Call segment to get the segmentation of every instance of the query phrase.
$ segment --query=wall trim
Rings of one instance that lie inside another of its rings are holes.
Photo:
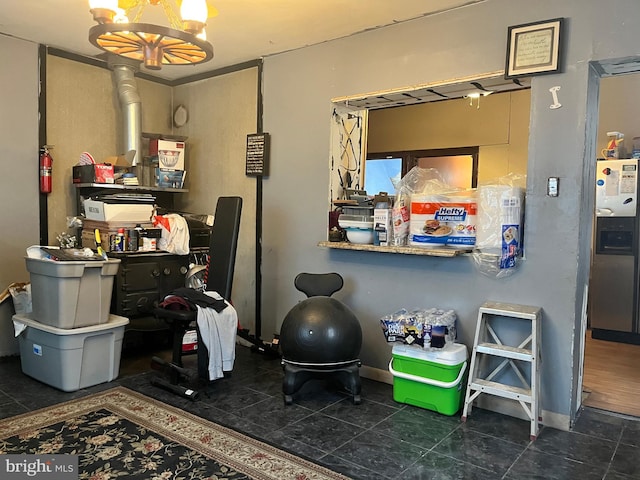
[[[261,58],[253,60],[185,77],[173,80],[155,76],[141,71],[135,72],[135,76],[139,78],[172,87],[227,74],[253,67],[257,67],[261,69],[263,62]],[[71,60],[105,69],[109,69],[106,58],[108,54],[104,53],[100,54],[95,57],[88,56],[71,52],[57,48],[44,45],[40,45],[40,49],[45,48],[47,54],[54,56]]]
[[[361,377],[380,382],[389,384],[393,385],[393,376],[388,370],[384,370],[364,365],[360,368],[360,375]]]
[[[219,76],[256,67],[259,68],[261,76],[263,62],[261,58],[230,66],[190,76],[185,77],[171,81],[167,84],[171,86],[176,86],[194,82]]]
[[[46,107],[47,103],[47,50],[45,46],[39,44],[38,53],[39,85],[40,85],[38,101],[39,122],[38,123],[38,150],[45,145],[47,145],[47,111]],[[39,193],[39,233],[40,245],[49,245],[48,230],[48,195],[43,193]],[[39,170],[39,158],[38,161],[38,182],[40,173]]]
[[[263,221],[263,177],[259,175],[256,179],[256,209],[255,242],[256,247],[255,268],[255,337],[260,339],[262,335],[262,247]],[[257,66],[257,104],[256,133],[263,133],[263,104],[262,87],[263,65],[262,60]]]
[[[475,402],[474,406],[517,418],[527,420],[525,413],[518,403],[497,397],[492,397],[485,395],[480,395]],[[571,427],[570,416],[564,415],[544,410],[542,410],[542,425],[564,431],[569,431]],[[360,377],[389,384],[393,384],[393,375],[388,371],[363,365],[360,370]],[[467,421],[472,421],[472,413]]]

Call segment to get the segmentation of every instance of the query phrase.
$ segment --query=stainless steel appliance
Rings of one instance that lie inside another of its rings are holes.
[[[639,306],[640,297],[639,244],[638,240],[640,223],[637,206],[638,172],[638,159],[626,159],[624,160],[599,160],[597,164],[596,187],[596,217],[589,292],[589,318],[593,338],[630,343],[640,343]]]

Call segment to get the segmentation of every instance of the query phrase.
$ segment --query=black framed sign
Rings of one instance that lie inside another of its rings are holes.
[[[561,39],[563,17],[549,20],[508,27],[507,52],[505,74],[506,79],[543,74],[557,73],[561,70]]]
[[[245,172],[247,176],[268,176],[269,147],[270,143],[270,138],[268,133],[261,133],[259,134],[251,134],[247,135],[246,154],[246,170]]]

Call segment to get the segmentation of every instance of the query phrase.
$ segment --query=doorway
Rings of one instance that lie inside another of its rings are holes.
[[[640,371],[637,367],[640,362],[640,345],[592,338],[590,318],[585,329],[583,368],[582,403],[586,406],[625,415],[640,416]],[[637,119],[637,112],[640,107],[640,100],[636,101],[637,93],[640,88],[640,75],[635,64],[629,67],[637,69],[620,75],[603,76],[600,80],[600,87],[596,152],[600,153],[607,143],[607,132],[618,131],[625,133],[624,145],[626,152],[622,158],[630,158],[632,149],[633,137],[640,136],[640,123]],[[590,290],[597,287],[598,279],[590,278]],[[590,274],[594,275],[593,268]]]
[[[587,329],[585,341],[583,392],[583,405],[620,414],[629,415],[640,417],[640,370],[637,366],[640,362],[640,346],[591,338],[591,330]]]

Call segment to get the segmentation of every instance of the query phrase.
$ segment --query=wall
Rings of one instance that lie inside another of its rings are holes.
[[[365,366],[385,372],[392,348],[385,343],[379,328],[379,317],[402,307],[442,306],[456,309],[459,319],[459,341],[471,346],[479,306],[487,299],[540,306],[544,311],[542,342],[542,402],[544,423],[567,429],[576,413],[584,286],[588,283],[590,234],[592,225],[594,164],[596,133],[598,78],[588,61],[630,57],[637,54],[634,29],[619,27],[640,22],[640,12],[634,0],[603,2],[595,0],[543,0],[533,3],[522,0],[494,0],[266,58],[264,65],[264,129],[272,134],[272,174],[264,186],[264,211],[263,318],[276,332],[288,310],[302,297],[293,287],[293,278],[301,271],[339,271],[345,278],[345,288],[335,296],[346,302],[358,316],[363,327],[364,341],[361,357]],[[330,250],[317,247],[317,242],[326,238],[331,106],[332,98],[484,74],[504,69],[506,31],[509,26],[558,17],[566,17],[563,73],[537,76],[532,79],[527,178],[526,235],[527,257],[516,274],[501,281],[480,275],[467,258],[435,258]],[[560,197],[546,196],[546,178],[552,176],[561,177]],[[560,109],[549,109],[553,101],[549,88],[560,85]]]
[[[189,120],[185,127],[176,129],[176,133],[189,136],[190,162],[185,184],[190,192],[183,197],[180,205],[183,210],[199,213],[214,213],[218,196],[242,196],[243,204],[232,297],[241,325],[255,333],[255,277],[256,245],[255,241],[256,227],[256,178],[245,176],[246,134],[256,133],[258,81],[258,68],[250,68],[173,88],[175,105],[184,104],[189,112]]]
[[[596,152],[598,157],[602,157],[602,151],[607,145],[609,139],[606,134],[607,132],[618,131],[625,134],[624,147],[629,157],[632,150],[634,137],[640,137],[640,120],[637,115],[640,108],[640,75],[633,74],[606,78],[602,80],[600,92],[600,111]]]
[[[0,64],[12,67],[0,69],[0,101],[3,113],[0,117],[0,143],[3,152],[0,158],[3,174],[0,178],[0,223],[3,227],[3,234],[0,238],[0,292],[14,282],[28,282],[29,278],[24,259],[27,247],[38,244],[39,239],[38,196],[38,45],[0,35]],[[11,316],[15,313],[10,299],[0,304],[0,356],[12,355],[18,353],[18,343],[14,336]]]
[[[137,78],[136,82],[142,103],[142,132],[173,133],[188,136],[186,188],[191,192],[176,195],[176,208],[195,213],[214,213],[217,197],[221,195],[238,195],[243,197],[244,203],[234,285],[234,301],[243,327],[255,330],[255,271],[256,179],[244,176],[244,156],[247,134],[257,132],[258,68],[253,68],[173,88],[156,82]],[[53,192],[48,196],[49,244],[57,244],[56,236],[63,232],[76,233],[67,228],[67,216],[75,214],[75,188],[72,184],[72,167],[77,163],[82,152],[89,151],[98,162],[122,151],[122,117],[110,70],[54,55],[47,55],[47,143],[53,146]],[[38,244],[38,122],[38,95],[37,46],[27,43],[0,37],[3,42],[18,44],[2,50],[20,59],[6,59],[17,67],[11,72],[3,72],[3,91],[11,111],[19,112],[13,117],[4,116],[2,134],[7,136],[2,143],[10,152],[4,157],[12,162],[12,180],[1,189],[5,205],[16,205],[11,210],[5,209],[5,224],[15,229],[3,260],[8,268],[2,270],[3,288],[13,281],[29,281],[23,258],[27,246]],[[180,131],[172,129],[171,120],[173,104],[183,103],[189,109],[190,121]],[[0,308],[3,330],[10,329],[9,321],[13,312],[11,302],[5,302]],[[0,355],[17,353],[17,343],[8,335],[4,335],[8,340],[0,346]],[[28,194],[32,201],[15,202],[15,196]]]
[[[460,341],[470,346],[479,304],[489,299],[543,306],[543,403],[545,422],[568,426],[575,409],[583,288],[588,279],[597,119],[592,106],[598,102],[598,77],[588,62],[637,56],[635,30],[619,26],[639,24],[640,16],[636,0],[597,1],[593,0],[538,1],[534,4],[520,0],[495,0],[445,13],[266,58],[264,71],[265,131],[272,133],[271,174],[264,182],[263,289],[263,338],[278,330],[286,312],[303,296],[293,288],[293,278],[301,271],[340,271],[346,278],[345,288],[335,296],[347,302],[358,315],[364,328],[363,361],[366,367],[385,371],[391,348],[384,342],[378,324],[379,316],[403,306],[428,306],[434,304],[455,308],[459,316]],[[326,238],[329,166],[331,98],[494,72],[503,68],[507,26],[556,17],[567,17],[564,73],[535,77],[532,82],[526,216],[527,258],[520,270],[506,281],[487,278],[478,274],[466,258],[449,259],[337,251],[317,247],[317,242]],[[37,242],[37,166],[28,164],[37,158],[37,48],[33,44],[1,37],[4,64],[12,64],[12,72],[2,70],[3,100],[9,102],[11,112],[25,111],[25,117],[3,117],[3,147],[17,150],[2,161],[11,163],[11,176],[5,177],[2,191],[12,208],[3,210],[4,224],[20,224],[21,234],[5,245],[2,254],[4,282],[27,279],[22,258],[26,247]],[[555,199],[545,196],[546,177],[561,177],[561,196]],[[552,99],[548,89],[558,84],[561,109],[551,110]],[[6,301],[0,311],[5,328],[10,316]],[[83,143],[71,156],[92,147]],[[59,144],[53,152],[56,163],[60,157]],[[106,152],[115,144],[107,139],[104,143]],[[65,103],[56,103],[54,108],[65,109]],[[66,78],[70,89],[78,84]]]
[[[135,78],[142,103],[142,132],[187,135],[186,170],[185,188],[190,192],[174,195],[175,209],[187,212],[213,214],[218,195],[241,195],[244,203],[235,278],[236,306],[244,327],[253,329],[255,314],[255,180],[244,176],[244,153],[247,133],[256,133],[257,101],[257,68],[254,68],[175,87],[139,78]],[[121,109],[110,70],[53,55],[47,55],[47,141],[54,146],[53,192],[49,197],[49,243],[56,244],[56,235],[68,231],[65,218],[75,212],[75,188],[72,184],[72,166],[78,163],[81,152],[88,151],[99,161],[124,151]],[[173,128],[171,120],[174,105],[184,104],[189,112],[189,121],[182,129]],[[75,88],[69,88],[71,78]]]
[[[480,182],[510,173],[526,174],[527,162],[528,123],[530,108],[530,89],[496,94],[481,98],[479,106],[475,100],[471,106],[469,99],[459,99],[394,108],[373,110],[369,112],[368,135],[367,149],[369,153],[479,146],[478,178]]]
[[[114,85],[111,70],[52,55],[47,55],[47,142],[53,146],[53,185],[48,207],[49,225],[49,244],[57,245],[56,235],[67,231],[66,216],[75,214],[75,188],[72,183],[72,167],[78,163],[81,152],[88,151],[98,163],[111,156],[123,153],[123,126],[121,110]],[[137,78],[136,81],[142,104],[142,132],[171,133],[172,92],[170,87],[154,82]]]

